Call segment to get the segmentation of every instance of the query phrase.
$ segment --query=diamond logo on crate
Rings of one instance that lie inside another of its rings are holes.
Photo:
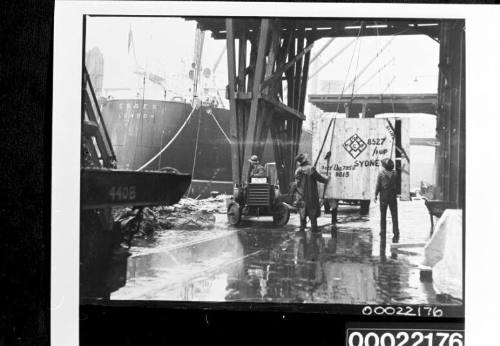
[[[344,142],[343,147],[355,160],[367,147],[366,143],[356,134],[352,136]]]

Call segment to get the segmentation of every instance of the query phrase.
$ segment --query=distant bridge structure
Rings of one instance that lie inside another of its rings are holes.
[[[438,94],[356,94],[352,95],[346,94],[342,95],[338,94],[313,94],[308,97],[309,102],[325,112],[336,112],[348,114],[348,117],[358,117],[358,113],[362,117],[373,117],[378,114],[385,113],[424,113],[436,115],[438,107]]]

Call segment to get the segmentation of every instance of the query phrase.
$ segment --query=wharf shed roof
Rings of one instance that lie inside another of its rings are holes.
[[[366,18],[368,19],[357,18],[279,18],[280,30],[284,32],[291,30],[304,32],[307,39],[315,40],[327,37],[344,37],[365,36],[411,35],[427,35],[436,40],[439,39],[440,28],[442,19],[382,19]],[[195,20],[201,30],[208,30],[212,32],[212,37],[216,39],[226,39],[226,29],[225,22],[226,18],[222,17],[186,17],[186,20]],[[239,38],[244,33],[248,36],[258,32],[259,24],[261,18],[249,17],[235,17],[234,25],[235,31],[235,38]],[[364,26],[360,32],[361,25]]]

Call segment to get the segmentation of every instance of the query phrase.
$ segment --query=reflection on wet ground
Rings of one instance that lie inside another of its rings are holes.
[[[245,223],[240,229],[232,229],[225,225],[225,215],[217,215],[220,221],[215,229],[199,231],[168,230],[151,240],[136,241],[131,249],[131,255],[127,260],[126,285],[111,294],[111,299],[267,302],[359,304],[430,304],[438,302],[431,282],[421,282],[417,265],[421,260],[421,249],[413,249],[408,253],[390,254],[391,235],[388,231],[387,241],[381,240],[378,231],[378,211],[372,207],[371,217],[361,217],[355,209],[345,208],[339,217],[339,224],[334,228],[328,224],[329,215],[322,217],[319,224],[323,224],[321,235],[298,231],[296,216],[292,217],[290,224],[278,230],[267,220],[255,220]],[[423,201],[400,203],[401,242],[423,242],[429,237],[429,225],[421,220],[428,220]]]

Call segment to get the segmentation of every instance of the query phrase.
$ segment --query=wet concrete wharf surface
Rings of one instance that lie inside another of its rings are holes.
[[[369,216],[360,216],[357,207],[341,206],[337,227],[332,227],[329,214],[323,214],[318,221],[322,232],[318,234],[299,230],[298,215],[292,214],[288,225],[282,228],[274,227],[269,217],[247,219],[237,228],[228,225],[224,214],[218,214],[214,228],[199,230],[164,230],[150,239],[134,239],[126,265],[126,274],[121,274],[124,285],[111,293],[111,300],[149,300],[182,301],[305,303],[340,304],[441,304],[431,282],[421,280],[419,265],[422,260],[423,251],[422,247],[406,249],[391,253],[392,225],[388,215],[387,240],[380,239],[378,204],[372,204]],[[430,222],[428,212],[422,200],[407,202],[399,202],[400,243],[425,243],[430,237]],[[444,304],[460,305],[461,301],[452,300]]]

